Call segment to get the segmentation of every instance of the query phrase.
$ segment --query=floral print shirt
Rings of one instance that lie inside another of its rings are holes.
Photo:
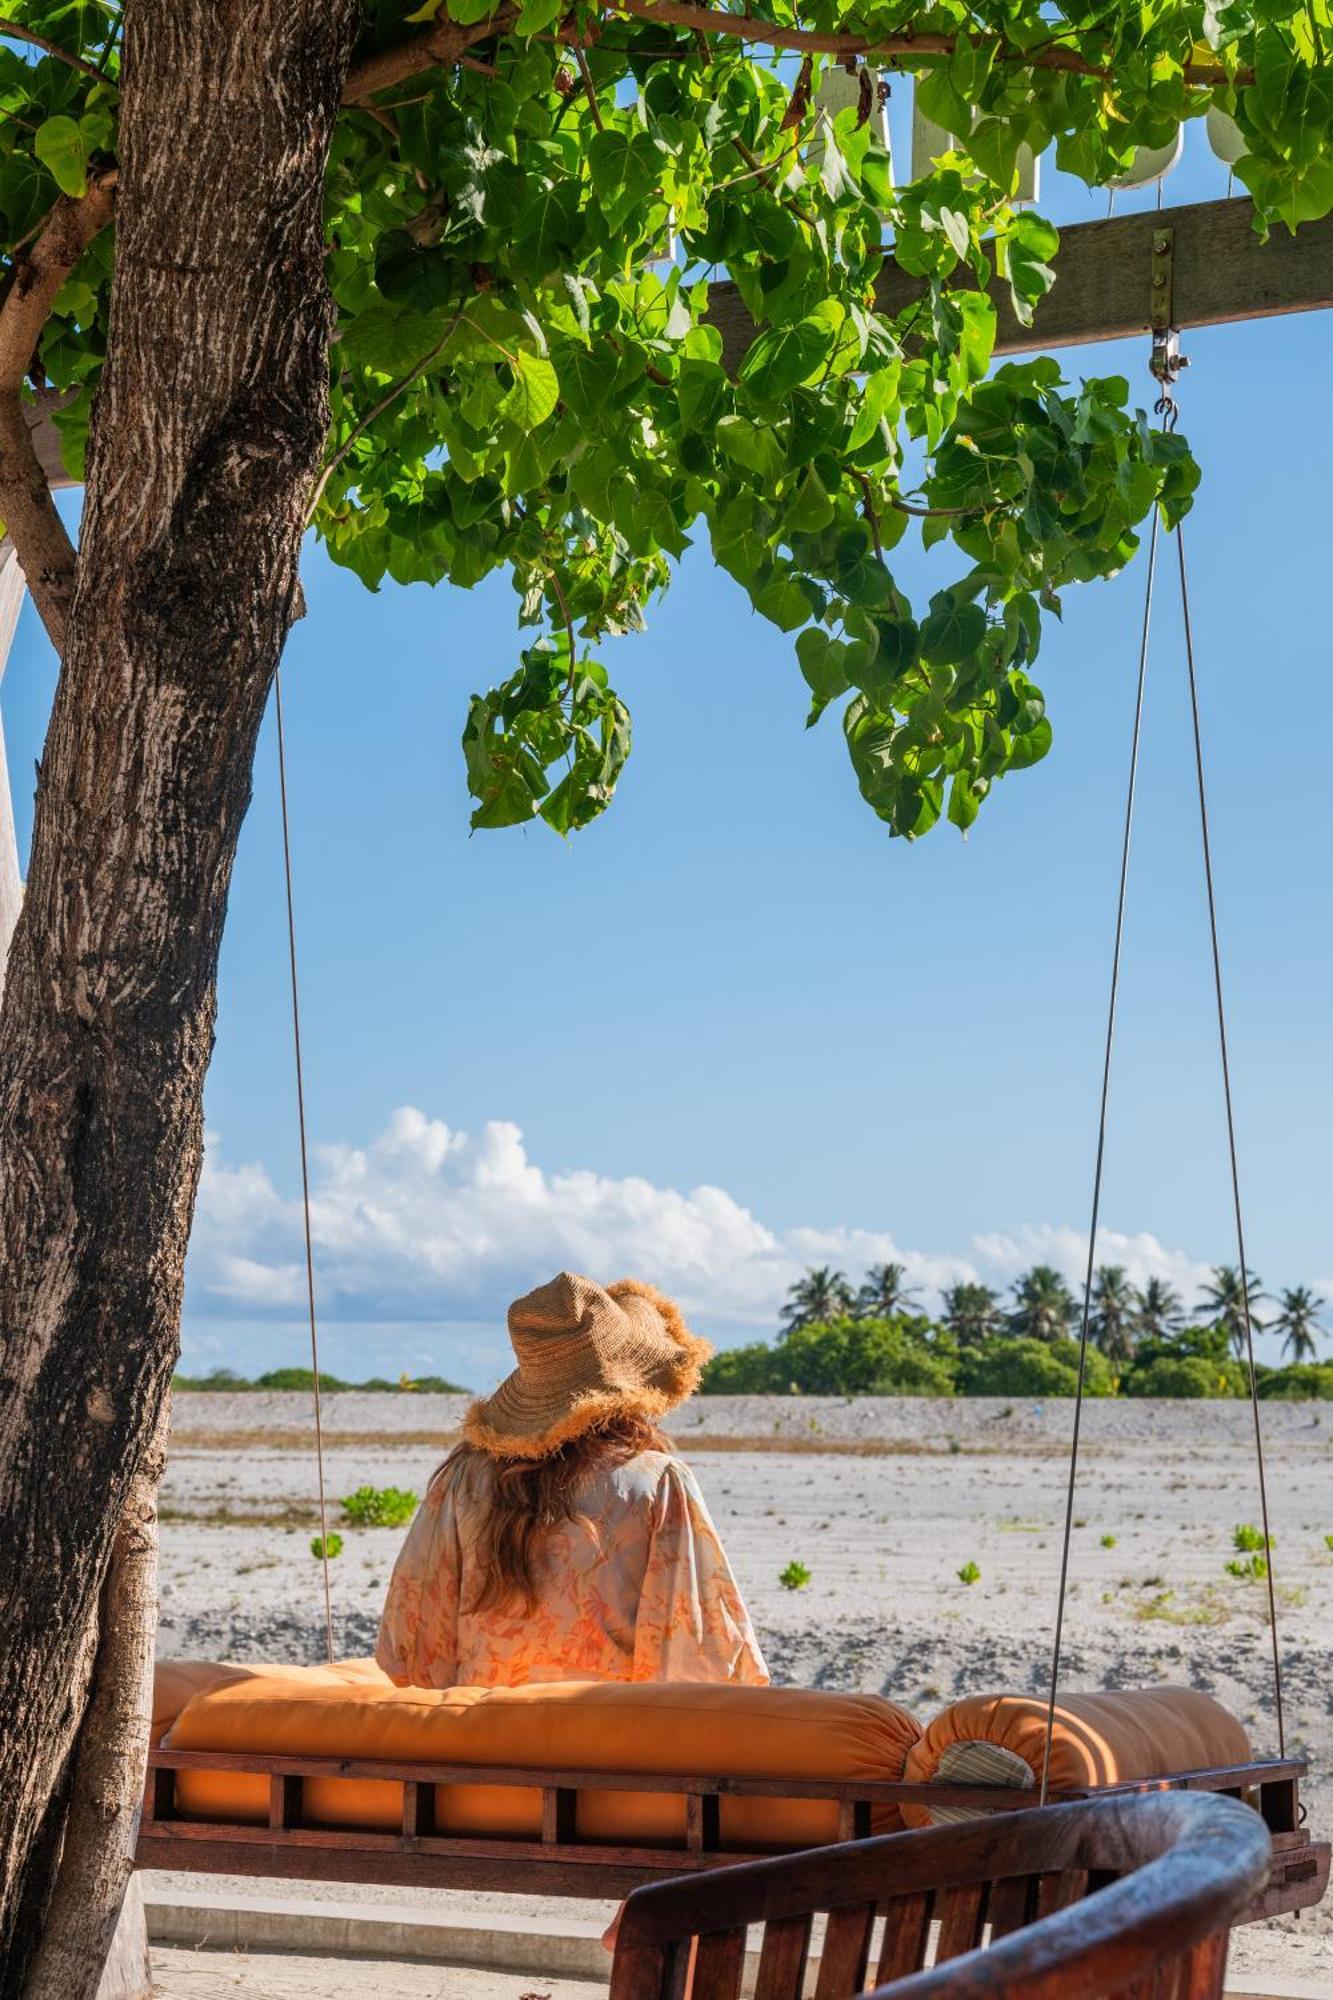
[[[523,1606],[474,1608],[483,1584],[475,1556],[490,1496],[491,1463],[479,1453],[452,1456],[438,1472],[408,1532],[390,1583],[376,1649],[377,1664],[400,1687],[511,1686],[562,1680],[768,1683],[769,1677],[744,1602],[694,1476],[686,1465],[667,1453],[648,1451],[592,1472],[578,1496],[579,1514],[548,1532],[538,1555],[538,1603],[530,1613]]]

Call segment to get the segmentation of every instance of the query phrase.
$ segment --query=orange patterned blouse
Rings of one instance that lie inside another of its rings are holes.
[[[560,1680],[733,1682],[764,1685],[770,1680],[744,1603],[696,1480],[687,1466],[671,1455],[650,1451],[592,1472],[579,1496],[582,1512],[551,1531],[540,1548],[537,1606],[474,1609],[482,1582],[473,1560],[490,1495],[490,1464],[477,1452],[452,1456],[438,1472],[409,1530],[391,1579],[376,1648],[377,1664],[400,1687],[509,1686]]]

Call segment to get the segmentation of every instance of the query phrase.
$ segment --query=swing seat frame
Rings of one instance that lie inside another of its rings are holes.
[[[174,1749],[166,1745],[151,1750],[135,1862],[137,1868],[467,1891],[505,1891],[569,1898],[622,1898],[638,1886],[764,1857],[720,1844],[720,1802],[723,1797],[806,1799],[836,1803],[838,1842],[868,1837],[875,1806],[943,1804],[992,1812],[1032,1811],[1032,1793],[998,1786],[884,1781],[734,1778],[701,1774],[640,1774]],[[1308,1838],[1299,1788],[1308,1766],[1301,1760],[1269,1759],[1093,1788],[1050,1790],[1051,1804],[1181,1790],[1214,1792],[1252,1801],[1272,1836],[1273,1862],[1269,1882],[1240,1919],[1248,1923],[1318,1904],[1330,1879],[1330,1844]],[[579,1838],[579,1793],[610,1790],[671,1794],[685,1799],[685,1832],[682,1846],[614,1844]],[[541,1838],[437,1833],[436,1787],[516,1786],[541,1793]],[[307,1820],[303,1802],[307,1779],[389,1780],[402,1786],[402,1818],[398,1831],[335,1827]],[[178,1815],[175,1803],[176,1772],[190,1769],[268,1777],[268,1825]]]

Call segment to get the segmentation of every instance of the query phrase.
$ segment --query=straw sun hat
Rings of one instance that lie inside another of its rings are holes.
[[[586,1277],[564,1272],[510,1305],[507,1326],[519,1365],[493,1394],[472,1404],[463,1428],[470,1443],[498,1457],[540,1459],[608,1419],[629,1414],[658,1417],[692,1394],[712,1347],[689,1331],[676,1304],[649,1286],[627,1278],[604,1288]]]

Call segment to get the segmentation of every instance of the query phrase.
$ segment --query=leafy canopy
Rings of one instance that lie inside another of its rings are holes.
[[[1313,218],[1333,206],[1329,0],[1152,0],[905,4],[903,0],[755,0],[779,43],[794,26],[861,40],[892,70],[914,72],[924,110],[967,143],[910,186],[893,186],[873,115],[878,86],[863,69],[857,101],[830,119],[818,110],[820,74],[841,56],[802,58],[728,31],[726,15],[627,0],[624,9],[528,0],[493,12],[488,0],[367,0],[365,35],[327,177],[328,275],[338,309],[329,464],[313,518],[331,554],[366,581],[473,583],[506,569],[529,635],[514,669],[472,700],[462,744],[479,827],[543,819],[566,833],[606,807],[630,749],[630,718],[595,651],[606,638],[635,630],[689,542],[703,539],[762,616],[790,634],[814,721],[836,704],[860,791],[896,835],[921,835],[943,814],[966,830],[996,779],[1044,756],[1052,734],[1032,672],[1045,624],[1066,585],[1115,573],[1130,557],[1149,509],[1181,514],[1198,477],[1183,440],[1154,433],[1118,377],[1070,388],[1051,358],[991,368],[996,315],[978,282],[1000,272],[1027,317],[1059,269],[1057,230],[1011,202],[1019,147],[1055,148],[1058,165],[1097,185],[1215,103],[1238,123],[1246,151],[1236,168],[1264,226]],[[119,7],[106,0],[25,0],[0,51],[0,239],[12,268],[52,208],[115,159]],[[59,297],[34,361],[34,380],[74,394],[61,422],[76,471],[105,344],[111,233],[98,237]],[[894,551],[907,533],[951,545],[952,581],[912,604],[894,572]],[[733,374],[708,314],[710,279],[734,282],[760,331]],[[921,298],[892,318],[876,308],[873,286],[887,243]],[[408,44],[422,52],[375,89],[374,59]],[[15,31],[45,36],[88,68],[42,52]]]

